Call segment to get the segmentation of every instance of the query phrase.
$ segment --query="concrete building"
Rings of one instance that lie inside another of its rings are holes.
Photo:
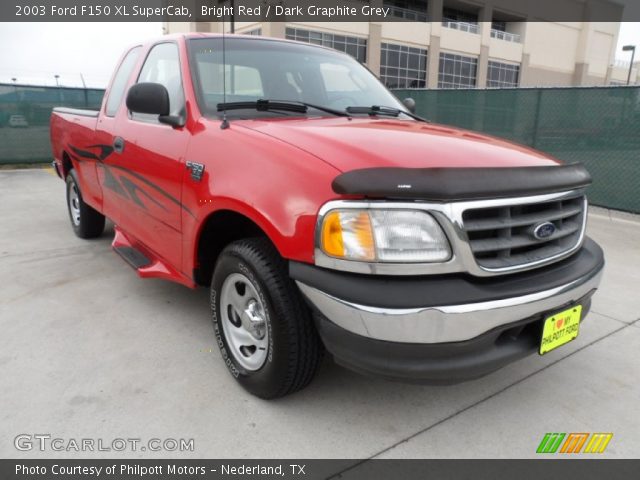
[[[575,8],[579,4],[583,12],[583,21],[569,22],[554,22],[528,21],[527,15],[508,9],[512,3],[501,0],[479,1],[441,0],[376,0],[390,8],[394,17],[408,19],[412,22],[301,22],[234,22],[235,33],[254,34],[320,44],[347,52],[365,64],[391,88],[459,88],[620,85],[626,83],[628,70],[614,62],[620,22],[590,22],[595,2],[600,9],[612,5],[605,0],[555,0],[559,8]],[[222,32],[222,23],[179,23],[165,22],[165,33],[187,31]],[[633,70],[631,83],[640,82],[638,67]],[[230,23],[225,23],[226,31],[230,31]],[[506,3],[507,9],[497,5]],[[443,19],[436,22],[432,18]]]

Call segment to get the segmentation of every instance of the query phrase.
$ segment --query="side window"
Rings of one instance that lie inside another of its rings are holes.
[[[162,43],[153,47],[146,59],[136,83],[149,82],[162,84],[168,91],[170,102],[170,115],[180,115],[184,108],[184,96],[180,70],[179,55],[177,45],[173,43]],[[154,115],[132,113],[132,118],[139,120],[150,121],[158,121]]]
[[[110,117],[115,116],[124,96],[125,88],[138,59],[140,53],[141,47],[135,47],[129,51],[123,60],[113,80],[106,105],[105,114]]]

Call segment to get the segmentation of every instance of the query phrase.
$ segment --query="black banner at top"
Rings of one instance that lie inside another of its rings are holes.
[[[407,22],[438,22],[451,20],[442,12],[447,0],[433,0],[408,4],[395,0],[1,0],[0,5],[0,22],[126,22],[130,21],[213,22],[229,21],[240,22]],[[477,15],[478,21],[489,21],[496,19],[503,21],[603,22],[640,21],[640,0],[492,0],[487,2],[457,3],[459,9],[462,4],[467,14]]]

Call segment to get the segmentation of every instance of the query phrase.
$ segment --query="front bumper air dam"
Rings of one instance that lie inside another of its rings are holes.
[[[548,267],[518,274],[486,278],[471,278],[466,275],[449,275],[395,278],[349,274],[321,269],[306,264],[290,263],[290,273],[313,309],[317,327],[326,347],[338,363],[361,373],[397,380],[424,383],[456,383],[485,375],[538,350],[544,317],[575,303],[583,304],[583,320],[590,307],[590,299],[600,282],[604,261],[602,250],[594,241],[586,239],[583,248],[571,257]],[[410,308],[398,308],[404,297]],[[422,297],[422,307],[414,304]],[[343,289],[344,294],[339,296],[337,289]]]

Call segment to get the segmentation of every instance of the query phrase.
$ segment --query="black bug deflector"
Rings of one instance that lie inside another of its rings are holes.
[[[446,201],[534,195],[574,189],[589,186],[592,178],[581,163],[567,165],[526,167],[466,168],[400,168],[390,167],[358,169],[344,173],[336,177],[332,183],[333,191],[339,194],[363,195],[368,197],[421,199],[436,201]]]

